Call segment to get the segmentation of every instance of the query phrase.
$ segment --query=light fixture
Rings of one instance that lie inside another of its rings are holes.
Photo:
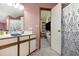
[[[24,10],[24,6],[20,4],[18,4],[16,8],[19,8],[20,10]]]
[[[19,3],[8,3],[7,2],[8,6],[13,6],[15,8],[19,8],[17,9],[23,10],[24,9],[23,5],[22,5]]]

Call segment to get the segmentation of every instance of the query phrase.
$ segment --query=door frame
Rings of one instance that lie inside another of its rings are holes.
[[[44,10],[51,11],[52,8],[48,8],[40,7],[39,14],[39,31],[40,35],[39,42],[39,50],[41,47],[41,25],[40,27],[41,23],[41,10]],[[51,40],[50,39],[50,41],[51,41]]]

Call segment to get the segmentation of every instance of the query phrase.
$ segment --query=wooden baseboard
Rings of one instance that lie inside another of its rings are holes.
[[[29,56],[33,53],[39,49],[36,49],[29,54],[26,56]]]

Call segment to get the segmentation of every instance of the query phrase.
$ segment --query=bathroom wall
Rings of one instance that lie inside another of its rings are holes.
[[[63,46],[62,50],[63,48],[62,52],[63,54],[61,55],[70,56],[75,56],[79,55],[79,3],[73,3],[75,4],[70,4],[66,7],[63,9],[63,25],[64,29],[62,30],[64,30],[64,34],[63,43],[62,42]]]
[[[49,3],[51,4],[47,3],[25,3],[23,4],[25,9],[24,12],[24,17],[25,21],[24,19],[25,23],[25,30],[31,30],[35,33],[36,33],[37,37],[37,41],[36,39],[37,42],[36,44],[38,49],[40,47],[39,43],[40,39],[40,7],[47,8],[53,8],[56,4]]]
[[[6,30],[6,23],[0,23],[0,29],[5,30]]]

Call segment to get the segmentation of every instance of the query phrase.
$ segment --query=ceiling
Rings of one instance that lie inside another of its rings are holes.
[[[19,16],[23,16],[24,12],[24,10],[21,10],[12,6],[8,6],[8,5],[4,3],[0,3],[0,22],[6,22],[6,19],[4,19],[8,16],[16,17]]]

